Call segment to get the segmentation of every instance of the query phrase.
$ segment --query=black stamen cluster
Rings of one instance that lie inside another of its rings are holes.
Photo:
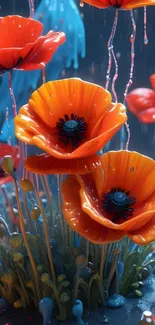
[[[111,190],[104,194],[103,202],[103,206],[104,210],[112,216],[112,221],[116,223],[118,223],[122,218],[124,219],[128,219],[129,216],[132,216],[134,209],[132,206],[135,204],[135,199],[134,197],[130,195],[130,191],[124,191],[126,190],[119,188],[121,187],[115,187],[117,188],[112,188]]]
[[[77,148],[79,146],[83,139],[87,138],[86,137],[88,126],[83,117],[79,117],[76,115],[72,113],[70,117],[66,114],[65,113],[64,118],[59,118],[59,120],[56,124],[56,128],[55,128],[60,141],[66,146],[70,143],[71,143],[73,149]]]

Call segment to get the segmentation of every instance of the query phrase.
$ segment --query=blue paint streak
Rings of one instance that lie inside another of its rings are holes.
[[[80,238],[79,233],[78,235],[75,231],[74,233],[73,244],[74,248],[79,248],[80,246]]]
[[[47,64],[46,68],[47,80],[55,80],[59,78],[60,73],[63,69],[68,68],[73,64],[74,68],[78,69],[78,56],[85,57],[85,32],[84,25],[77,7],[74,0],[42,0],[35,13],[35,18],[41,21],[44,26],[44,35],[50,30],[59,31],[63,31],[66,35],[67,40],[66,43],[59,47],[58,51],[56,52],[51,61]],[[24,104],[27,102],[31,94],[37,87],[41,85],[41,70],[35,71],[13,71],[13,88],[17,104],[17,111]],[[8,107],[9,119],[13,117],[12,107],[10,97],[8,85],[8,76],[7,73],[2,77],[2,82],[0,88],[0,98],[3,99],[0,104],[0,122],[2,115],[5,115],[6,111],[6,107]],[[14,132],[13,128],[7,130],[6,124],[5,127],[5,135],[0,138],[0,141],[5,141],[9,137],[10,131]],[[14,135],[13,143],[16,141]]]

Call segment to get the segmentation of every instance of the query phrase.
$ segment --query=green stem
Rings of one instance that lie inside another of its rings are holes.
[[[50,243],[50,239],[49,235],[48,226],[46,220],[46,218],[43,207],[39,194],[38,190],[36,188],[35,191],[37,198],[40,210],[42,215],[44,228],[45,234],[45,238],[47,247],[48,257],[51,269],[52,277],[54,283],[56,286],[56,279],[54,267],[53,261],[51,248]]]
[[[33,226],[31,218],[29,214],[29,212],[27,204],[26,191],[23,191],[24,201],[24,206],[28,221],[29,228],[31,233],[33,233]]]
[[[62,208],[61,210],[62,205],[61,190],[62,175],[59,175],[58,173],[57,178],[57,183],[58,199],[58,213],[60,217],[59,216],[60,223],[61,233],[63,241],[64,241],[65,237],[64,239],[64,222],[62,212]]]
[[[101,257],[100,272],[100,281],[103,289],[103,272],[106,256],[106,251],[107,245],[102,245],[101,253]]]
[[[50,219],[52,219],[52,232],[54,231],[54,227],[53,216],[52,205],[52,201],[50,193],[49,187],[47,187],[48,183],[46,179],[46,178],[41,175],[40,176],[41,182],[45,193],[47,197],[49,204],[50,215]]]
[[[74,299],[76,300],[78,297],[78,290],[79,284],[80,272],[80,268],[78,268],[76,276],[75,286],[74,293]]]
[[[22,212],[18,190],[17,183],[15,179],[13,178],[12,177],[15,189],[16,199],[18,208],[19,218],[20,225],[21,231],[23,238],[25,246],[26,247],[29,258],[33,272],[35,281],[36,283],[36,287],[37,295],[40,302],[41,295],[40,297],[39,279],[38,273],[35,262],[33,258],[33,255],[30,249],[26,233],[25,228]]]

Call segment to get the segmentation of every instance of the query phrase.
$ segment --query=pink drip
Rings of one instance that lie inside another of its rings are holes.
[[[128,150],[131,136],[130,131],[129,125],[126,121],[125,125],[127,133],[127,137],[126,148],[124,149]]]
[[[112,92],[114,96],[115,101],[117,104],[118,100],[117,93],[116,94],[115,85],[116,81],[118,77],[118,65],[116,57],[114,52],[112,48],[112,55],[114,60],[115,66],[115,72],[112,82]]]
[[[133,82],[134,63],[135,59],[135,48],[136,30],[136,25],[134,17],[133,10],[131,10],[130,13],[130,15],[132,23],[132,27],[133,29],[132,34],[130,38],[131,48],[131,62],[130,71],[129,80],[126,86],[125,92],[124,95],[124,105],[125,103],[126,97],[128,93],[129,89],[131,86]],[[130,129],[128,124],[126,122],[125,125],[127,133],[127,138],[126,149],[127,151],[129,146],[130,140]]]
[[[22,160],[24,163],[25,157],[25,145],[22,141],[21,144],[21,152]],[[22,174],[23,172],[23,176],[24,178],[25,168],[24,170],[24,166],[23,164],[23,169]]]
[[[147,9],[145,5],[144,10],[144,44],[147,45],[148,44],[147,29]]]
[[[6,118],[5,119],[9,125],[9,116],[8,107],[6,107]],[[11,145],[11,136],[9,136],[7,141],[8,145]]]
[[[36,185],[38,192],[39,190],[39,181],[38,176],[39,175],[35,174]]]
[[[29,172],[26,170],[24,170],[24,178],[29,179]]]
[[[30,14],[30,18],[32,18],[33,20],[34,16],[34,0],[29,0],[29,4]]]
[[[42,78],[43,84],[46,83],[46,68],[45,66],[42,70]]]
[[[108,67],[106,77],[106,84],[105,88],[108,89],[110,80],[110,76],[112,64],[112,57],[113,57],[115,64],[115,75],[113,79],[113,89],[114,97],[116,98],[117,96],[115,92],[115,82],[118,76],[118,67],[117,62],[113,49],[113,42],[115,35],[117,26],[118,16],[118,10],[117,8],[116,13],[114,19],[114,20],[111,33],[108,42],[107,47],[108,45],[108,57],[109,55]]]
[[[128,91],[133,82],[133,73],[134,69],[135,53],[135,46],[136,30],[136,24],[134,18],[133,12],[131,9],[130,13],[132,24],[133,30],[132,34],[130,38],[131,46],[131,60],[130,75],[128,83],[127,83],[124,95],[124,102],[125,104],[125,99],[128,93]]]
[[[8,73],[8,77],[9,87],[10,95],[12,103],[13,115],[13,117],[16,117],[17,113],[17,109],[16,102],[12,86],[12,73],[10,70]]]
[[[29,179],[32,183],[33,184],[34,184],[33,173],[29,172]]]

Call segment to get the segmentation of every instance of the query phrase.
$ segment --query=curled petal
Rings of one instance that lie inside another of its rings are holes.
[[[78,182],[74,176],[68,176],[62,186],[63,204],[63,211],[64,217],[67,222],[71,228],[79,233],[90,241],[94,243],[109,243],[111,242],[120,240],[124,235],[125,234],[121,231],[116,231],[102,226],[98,223],[93,220],[86,214],[81,210],[80,199],[79,194],[80,186]]]
[[[109,1],[110,0],[86,0],[82,1],[90,5],[94,6],[98,8],[104,9],[109,7],[110,6]]]
[[[82,210],[92,219],[101,225],[109,229],[114,229],[117,231],[122,231],[127,234],[129,232],[134,230],[138,230],[142,227],[148,222],[150,221],[155,214],[155,193],[152,198],[151,196],[149,203],[148,201],[144,207],[144,204],[135,210],[135,213],[134,213],[132,218],[120,224],[119,223],[117,224],[111,221],[110,218],[109,214],[104,211],[102,207],[102,200],[99,199],[96,192],[91,179],[91,175],[88,175],[87,178],[85,176],[81,177],[83,180],[83,187],[81,181],[80,183],[82,187],[80,191],[81,203]]]
[[[0,30],[1,34],[0,41],[0,48],[22,48],[28,44],[30,43],[34,43],[40,36],[43,30],[43,26],[39,21],[28,18],[20,17],[22,16],[13,15],[12,16],[0,17]]]
[[[130,111],[137,116],[142,112],[145,112],[148,108],[155,107],[155,93],[153,90],[145,88],[138,88],[129,93],[126,98],[127,103]]]
[[[155,4],[155,0],[124,0],[124,1],[121,7],[122,9],[131,10],[133,9],[142,7],[147,6],[154,6]]]
[[[23,62],[20,67],[21,68],[25,70],[32,70],[38,68],[42,68],[45,64],[49,62],[56,51],[60,45],[62,45],[66,40],[65,34],[61,32],[56,33],[52,31],[51,30],[48,34],[42,37],[38,38],[33,50],[33,53],[30,53],[27,57]]]
[[[99,197],[103,197],[103,194],[107,192],[112,188],[119,187],[126,190],[131,192],[136,199],[137,204],[148,199],[152,195],[155,190],[155,182],[152,180],[155,180],[155,164],[154,160],[150,158],[140,154],[136,152],[132,152],[124,150],[118,151],[112,151],[105,154],[99,158],[97,163],[91,164],[92,172],[98,191]],[[101,179],[101,185],[99,183]],[[104,175],[102,174],[104,170]]]
[[[148,124],[151,123],[155,123],[155,105],[154,107],[148,108],[148,109],[144,111],[139,113],[138,116],[137,116],[140,121],[140,122]]]
[[[37,91],[33,92],[32,96],[30,98],[28,105],[44,122],[44,123],[52,128],[55,128],[57,121],[58,123],[59,118],[63,118],[65,114],[71,115],[73,113],[78,116],[83,117],[87,123],[92,122],[99,119],[106,111],[111,103],[111,94],[103,88],[97,85],[89,83],[77,78],[71,78],[69,79],[59,80],[54,82],[50,81],[40,87]]]
[[[74,79],[69,79],[46,83],[33,93],[27,105],[21,108],[18,115],[15,119],[15,128],[17,137],[21,140],[26,139],[27,143],[34,144],[56,158],[63,159],[79,158],[93,155],[104,146],[119,129],[127,119],[125,105],[111,103],[111,94],[103,88],[97,85],[86,82],[76,78]],[[88,127],[86,137],[79,146],[74,150],[71,145],[65,147],[65,144],[60,141],[55,129],[58,121],[66,116],[70,117],[73,114],[84,119]]]
[[[147,224],[138,231],[130,233],[129,236],[129,237],[131,240],[139,245],[147,245],[154,241],[155,241],[155,217],[153,217]]]
[[[0,75],[2,75],[5,71],[13,69],[24,70],[32,70],[44,67],[45,64],[48,63],[52,56],[60,45],[64,43],[66,39],[64,34],[60,32],[55,33],[54,31],[50,31],[47,35],[41,36],[43,25],[39,21],[14,15],[12,16],[0,17],[0,31],[1,35],[0,44]]]
[[[116,0],[82,0],[85,2],[90,5],[96,6],[96,7],[104,9],[110,7],[117,7],[115,8],[130,10],[141,7],[155,5],[155,0]]]
[[[73,160],[63,160],[55,158],[47,154],[42,154],[40,155],[32,156],[25,159],[25,161],[24,165],[25,169],[31,172],[39,174],[82,174],[80,175],[85,174],[89,172],[89,166],[88,162],[86,158],[77,159]]]

